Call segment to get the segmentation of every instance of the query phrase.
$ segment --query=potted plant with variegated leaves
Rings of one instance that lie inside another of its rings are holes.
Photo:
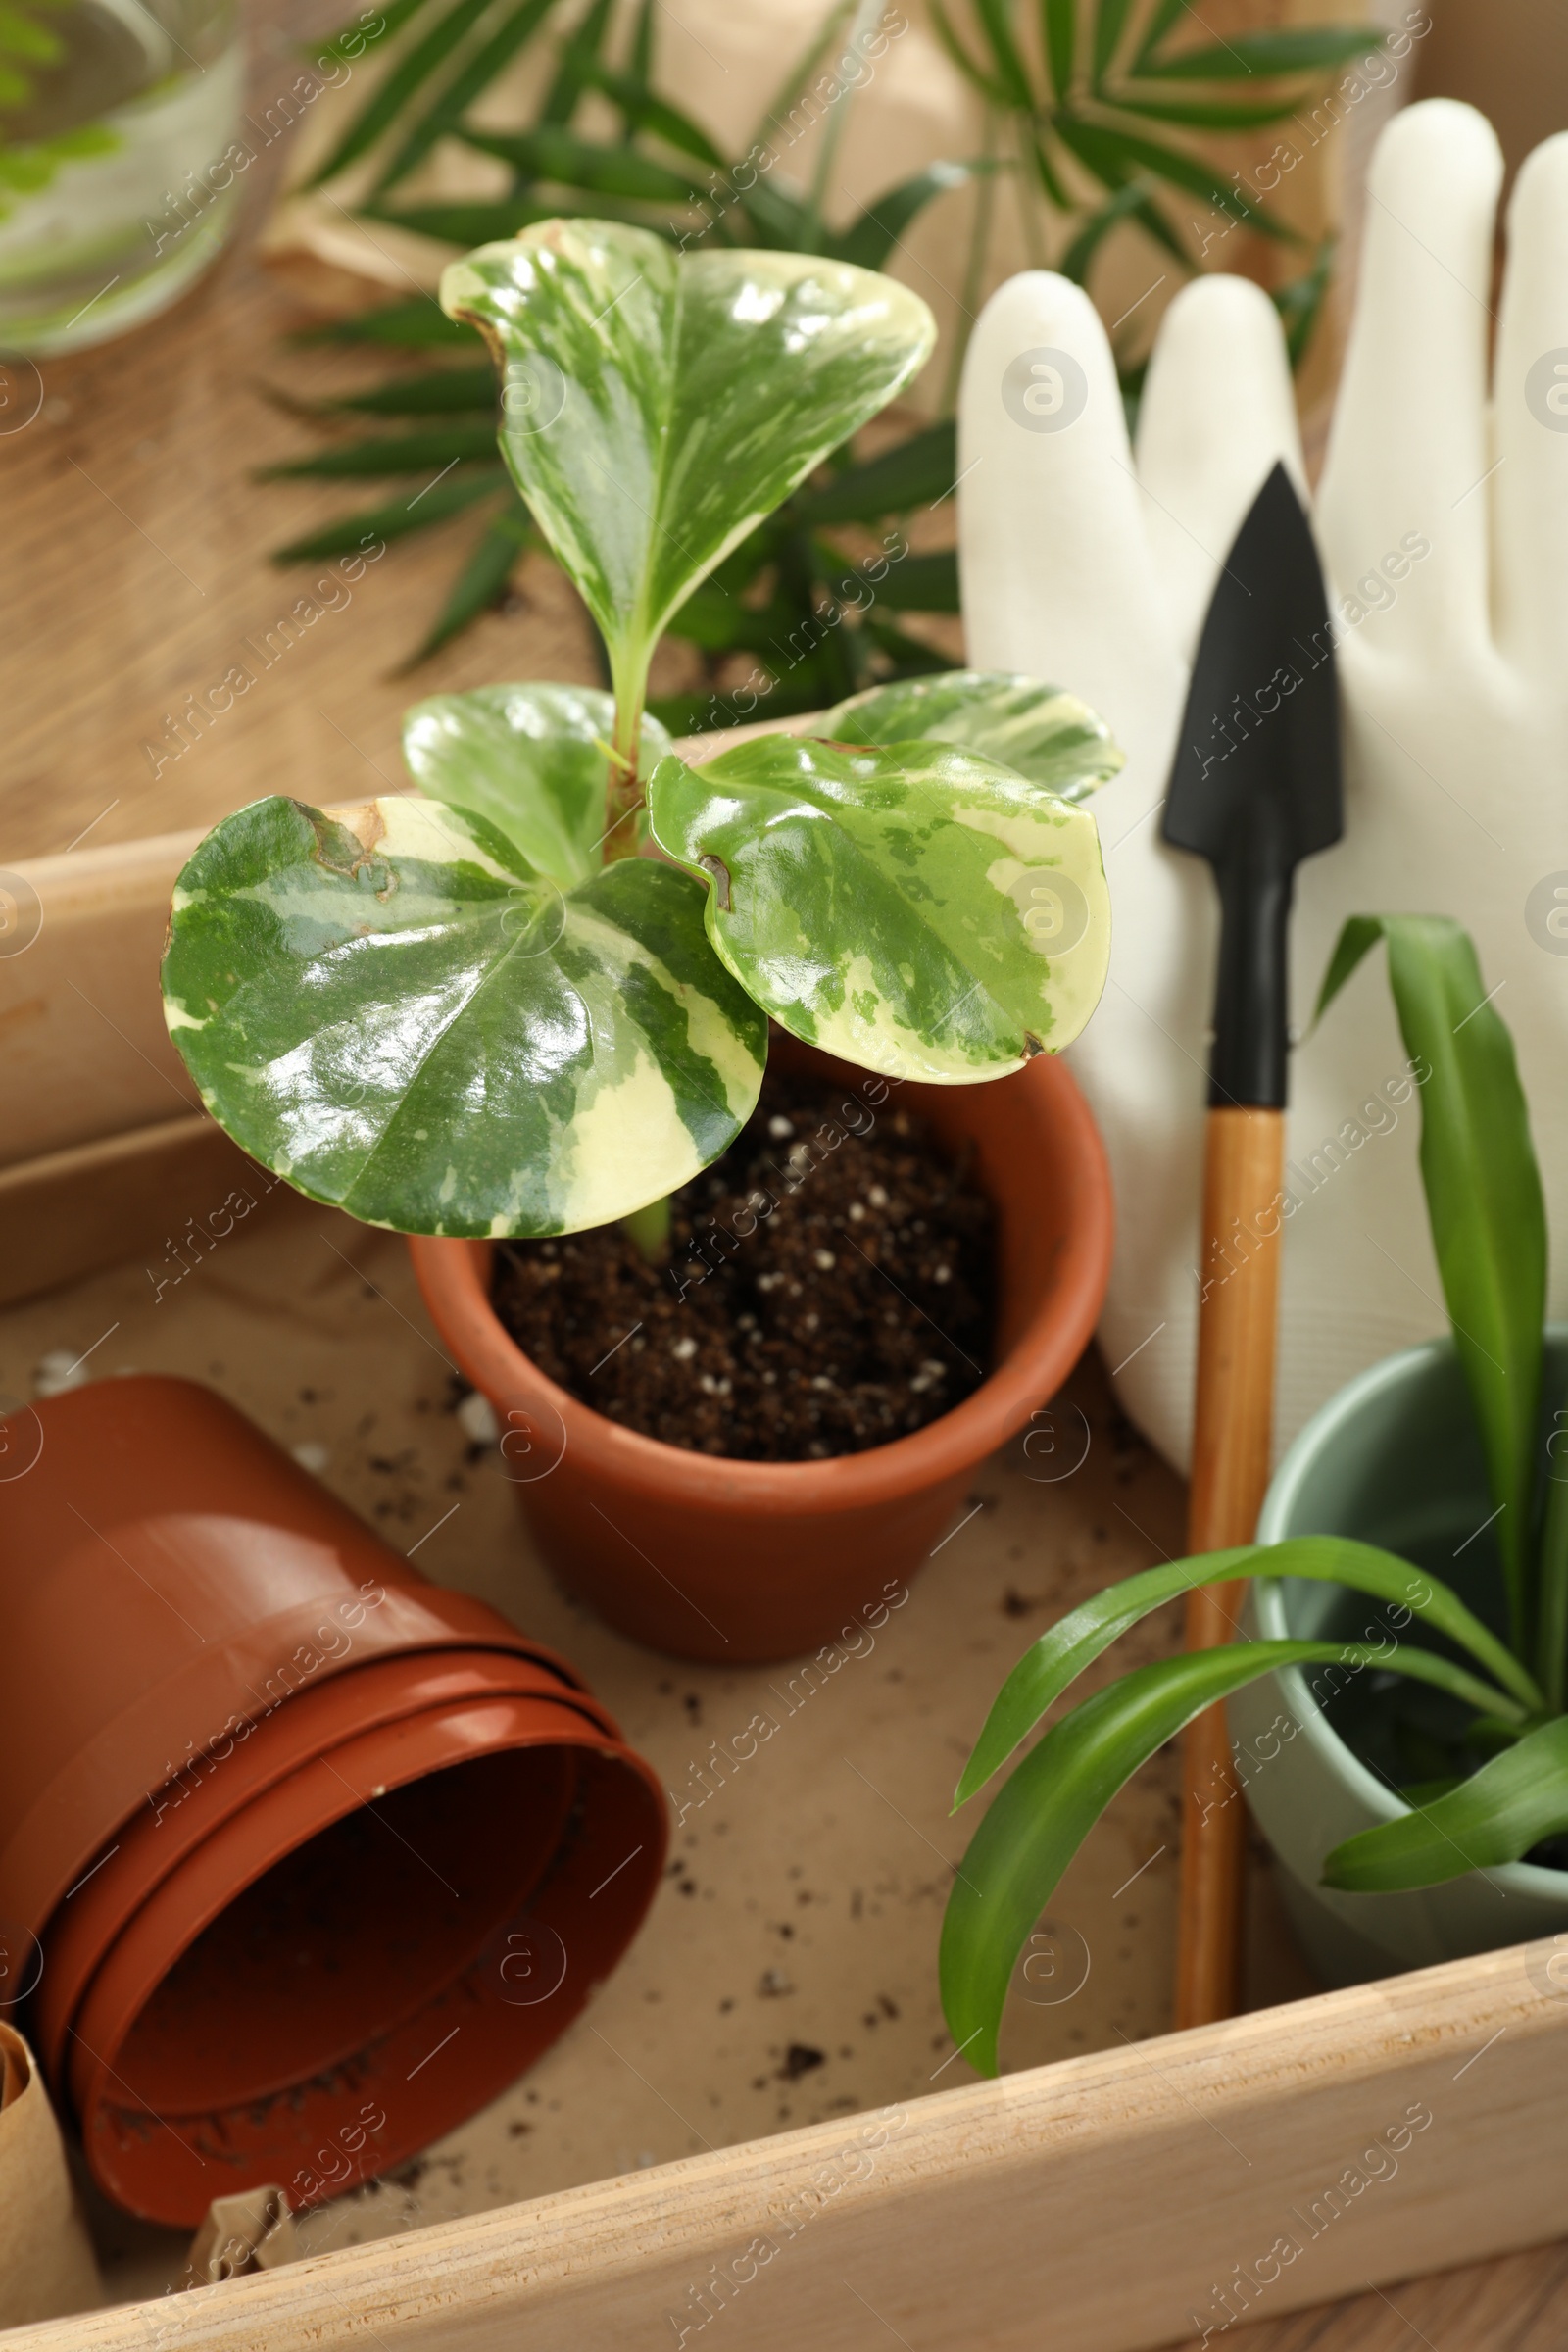
[[[1025,1652],[1001,1690],[956,1789],[955,1810],[976,1795],[1119,1636],[1198,1583],[1254,1580],[1245,1640],[1133,1669],[1056,1716],[1003,1786],[969,1844],[951,1892],[942,1944],[943,2000],[953,2035],[981,2072],[997,2071],[999,2031],[1014,1964],[1082,1840],[1124,1781],[1206,1705],[1228,1701],[1237,1783],[1273,1847],[1277,1883],[1306,1952],[1329,1983],[1351,1982],[1568,1929],[1568,1406],[1544,1414],[1542,1400],[1568,1394],[1568,1335],[1544,1330],[1547,1249],[1544,1205],[1512,1042],[1462,927],[1447,917],[1356,917],[1346,926],[1319,996],[1319,1017],[1370,949],[1386,938],[1392,990],[1422,1104],[1420,1167],[1451,1337],[1403,1351],[1359,1375],[1300,1433],[1270,1486],[1254,1545],[1161,1565],[1115,1584],[1062,1619]],[[1240,1796],[1218,1788],[1196,1791],[1203,1817]]]
[[[502,1421],[502,1455],[553,1562],[622,1625],[665,1645],[732,1657],[786,1654],[836,1630],[846,1593],[908,1568],[936,1537],[970,1469],[1052,1394],[1091,1331],[1109,1257],[1109,1197],[1093,1125],[1054,1054],[1088,1019],[1103,982],[1109,931],[1098,835],[1083,797],[1120,762],[1102,725],[1068,695],[1028,680],[957,672],[856,697],[809,738],[763,732],[691,765],[644,711],[649,663],[666,619],[700,583],[724,594],[726,558],[796,484],[914,377],[934,340],[925,305],[878,273],[803,255],[674,252],[655,236],[612,223],[548,221],[449,269],[442,303],[482,329],[502,376],[501,447],[521,494],[602,632],[613,692],[521,683],[425,702],[409,714],[404,747],[416,791],[331,812],[276,796],[227,817],[195,852],[176,889],[164,975],[170,1028],[211,1109],[246,1150],[311,1196],[410,1235],[434,1320]],[[810,1365],[846,1301],[860,1298],[850,1345],[906,1348],[898,1397],[845,1420],[846,1382]],[[719,1160],[709,1187],[739,1183],[750,1228],[693,1255],[692,1181]],[[549,1323],[532,1362],[491,1303],[496,1272],[542,1311],[577,1299],[571,1332]],[[845,1109],[796,1129],[813,1085]],[[777,1201],[756,1175],[767,1152],[784,1162]],[[943,1355],[962,1309],[966,1372]],[[734,1376],[710,1368],[720,1326]]]

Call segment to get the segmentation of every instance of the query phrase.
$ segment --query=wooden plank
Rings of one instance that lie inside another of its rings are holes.
[[[179,833],[44,858],[18,867],[6,878],[22,923],[36,927],[26,946],[0,959],[0,1067],[4,1072],[6,1117],[0,1143],[0,1166],[9,1167],[110,1136],[179,1118],[199,1107],[199,1095],[165,1031],[157,978],[172,882],[198,835]]]
[[[15,935],[26,943],[0,957],[0,1068],[4,1073],[7,1114],[0,1140],[0,1169],[168,1120],[199,1105],[198,1092],[165,1031],[158,975],[172,891],[179,870],[203,835],[187,830],[24,861],[0,879],[12,906]],[[688,757],[706,759],[766,727],[758,723],[680,742]],[[63,1280],[72,1269],[62,1263],[50,1279]],[[787,723],[797,731],[810,722],[799,716]]]
[[[702,2156],[299,2265],[163,2306],[132,2307],[17,2332],[16,2352],[130,2352],[150,2339],[199,2352],[310,2352],[367,2342],[420,2352],[639,2352],[656,2342],[685,2346],[733,2309],[748,2352],[856,2352],[889,2332],[917,2352],[1130,2352],[1386,2282],[1442,2263],[1532,2245],[1561,2227],[1568,2163],[1560,2123],[1568,2084],[1568,2006],[1543,1990],[1547,1945],[1520,1947],[1312,2000]]]
[[[209,1222],[216,1216],[231,1230],[235,1208],[246,1220],[277,1199],[295,1199],[279,1181],[255,1166],[204,1110],[0,1169],[0,1305],[30,1298],[96,1269],[143,1256],[155,1300],[159,1288],[184,1280],[196,1228],[194,1259],[210,1247]]]

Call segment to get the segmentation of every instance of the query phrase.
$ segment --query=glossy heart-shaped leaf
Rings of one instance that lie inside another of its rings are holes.
[[[403,722],[403,753],[410,774],[426,797],[478,813],[498,827],[534,867],[567,889],[574,886],[604,863],[607,772],[614,716],[612,698],[600,690],[547,683],[508,683],[430,699],[409,709]],[[645,774],[669,749],[669,736],[657,720],[643,717],[640,767]]]
[[[837,740],[885,746],[916,739],[943,741],[979,753],[1068,801],[1081,802],[1121,769],[1125,760],[1103,721],[1084,704],[1064,691],[1021,674],[958,670],[875,686],[841,703],[824,718],[822,733]]]
[[[441,1235],[530,1235],[581,1229],[626,1214],[688,1181],[732,1140],[757,1101],[765,1054],[765,1021],[714,958],[702,930],[702,893],[689,877],[651,859],[623,858],[564,891],[480,816],[410,796],[329,815],[281,797],[259,802],[227,818],[199,846],[176,885],[164,974],[167,1023],[212,1112],[246,1151],[307,1193],[377,1225]]]
[[[483,246],[444,271],[440,299],[449,316],[475,323],[486,338],[502,375],[501,447],[524,499],[604,633],[618,692],[639,696],[652,644],[685,597],[819,462],[908,383],[931,351],[936,329],[924,302],[895,281],[869,270],[799,253],[713,250],[680,255],[655,234],[615,222],[555,220],[527,228],[514,240]]]
[[[653,834],[662,849],[710,884],[705,916],[711,944],[742,985],[786,1030],[853,1062],[944,1084],[999,1078],[1042,1050],[1058,1051],[1083,1028],[1102,990],[1110,943],[1108,901],[1094,817],[979,755],[925,740],[886,750],[767,734],[693,769],[673,755],[660,764],[648,787]]]

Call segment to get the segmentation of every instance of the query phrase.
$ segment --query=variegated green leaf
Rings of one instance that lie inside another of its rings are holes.
[[[739,746],[694,770],[672,754],[649,783],[652,833],[664,852],[710,883],[705,917],[712,946],[745,989],[787,1030],[853,1062],[947,1084],[998,1078],[1042,1050],[1056,1051],[1077,1036],[1100,998],[1109,952],[1108,900],[1094,816],[979,755],[926,740],[882,750],[768,734]]]
[[[537,869],[567,888],[583,880],[603,862],[607,772],[615,710],[609,693],[568,685],[513,682],[428,699],[406,711],[402,735],[405,762],[417,787],[431,799],[474,811],[496,825]],[[646,774],[669,749],[669,736],[657,720],[644,716],[639,765]]]
[[[227,817],[195,851],[176,887],[164,970],[166,1019],[209,1108],[245,1150],[307,1193],[377,1225],[443,1235],[527,1235],[580,1229],[624,1215],[688,1181],[729,1143],[757,1102],[765,1053],[765,1021],[715,959],[703,933],[701,891],[686,874],[646,858],[622,858],[564,891],[482,817],[420,798],[389,798],[332,816],[278,796]]]
[[[713,250],[680,255],[653,233],[612,222],[555,220],[526,229],[515,240],[483,246],[444,271],[440,298],[447,313],[481,328],[503,376],[501,445],[521,493],[604,633],[618,693],[640,703],[643,670],[655,640],[691,589],[823,459],[907,383],[932,350],[935,325],[923,301],[889,278],[865,270],[799,253]]]
[[[840,703],[825,718],[824,733],[840,741],[887,745],[922,738],[952,743],[986,756],[1067,801],[1081,802],[1121,769],[1125,760],[1104,722],[1083,703],[1064,691],[1020,674],[958,670],[876,686]]]

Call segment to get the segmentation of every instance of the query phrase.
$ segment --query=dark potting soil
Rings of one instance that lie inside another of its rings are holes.
[[[970,1396],[990,1368],[994,1310],[991,1202],[962,1164],[952,1164],[885,1081],[866,1077],[848,1089],[770,1068],[756,1112],[722,1158],[673,1197],[670,1262],[653,1267],[618,1224],[548,1241],[501,1245],[492,1298],[503,1325],[551,1379],[609,1418],[674,1446],[741,1459],[788,1462],[855,1453],[915,1432]]]

